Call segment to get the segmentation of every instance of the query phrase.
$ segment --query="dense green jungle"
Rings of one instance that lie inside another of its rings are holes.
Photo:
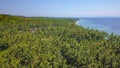
[[[17,16],[2,14],[0,14],[0,68],[120,68],[120,35],[116,35],[113,33],[110,34],[104,31],[101,31],[82,27],[75,24],[75,22],[79,19],[73,18],[63,18],[43,17],[31,17]]]

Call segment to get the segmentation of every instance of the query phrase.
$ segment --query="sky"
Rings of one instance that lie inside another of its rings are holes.
[[[120,0],[0,0],[0,14],[8,14],[13,15],[30,16],[37,16],[54,17],[120,17]]]

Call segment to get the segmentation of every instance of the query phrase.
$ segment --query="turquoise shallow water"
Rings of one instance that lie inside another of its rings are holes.
[[[99,29],[97,30],[105,31],[109,33],[113,33],[119,35],[120,35],[120,18],[80,18],[80,20],[75,23],[78,25],[80,25],[86,28]]]

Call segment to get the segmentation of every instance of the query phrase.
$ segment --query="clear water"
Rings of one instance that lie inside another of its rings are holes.
[[[80,25],[86,28],[99,29],[97,30],[105,31],[109,33],[113,33],[119,35],[120,35],[120,18],[80,18],[80,20],[75,23],[78,25]]]

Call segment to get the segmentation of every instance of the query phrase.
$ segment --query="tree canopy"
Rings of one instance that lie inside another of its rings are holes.
[[[88,29],[81,27],[83,26],[77,26],[75,23],[76,19],[72,18],[59,18],[39,17],[32,17],[14,16],[1,14],[0,17],[0,68],[119,68],[120,66],[120,37],[119,35],[109,34],[103,31],[95,30],[87,28]]]

